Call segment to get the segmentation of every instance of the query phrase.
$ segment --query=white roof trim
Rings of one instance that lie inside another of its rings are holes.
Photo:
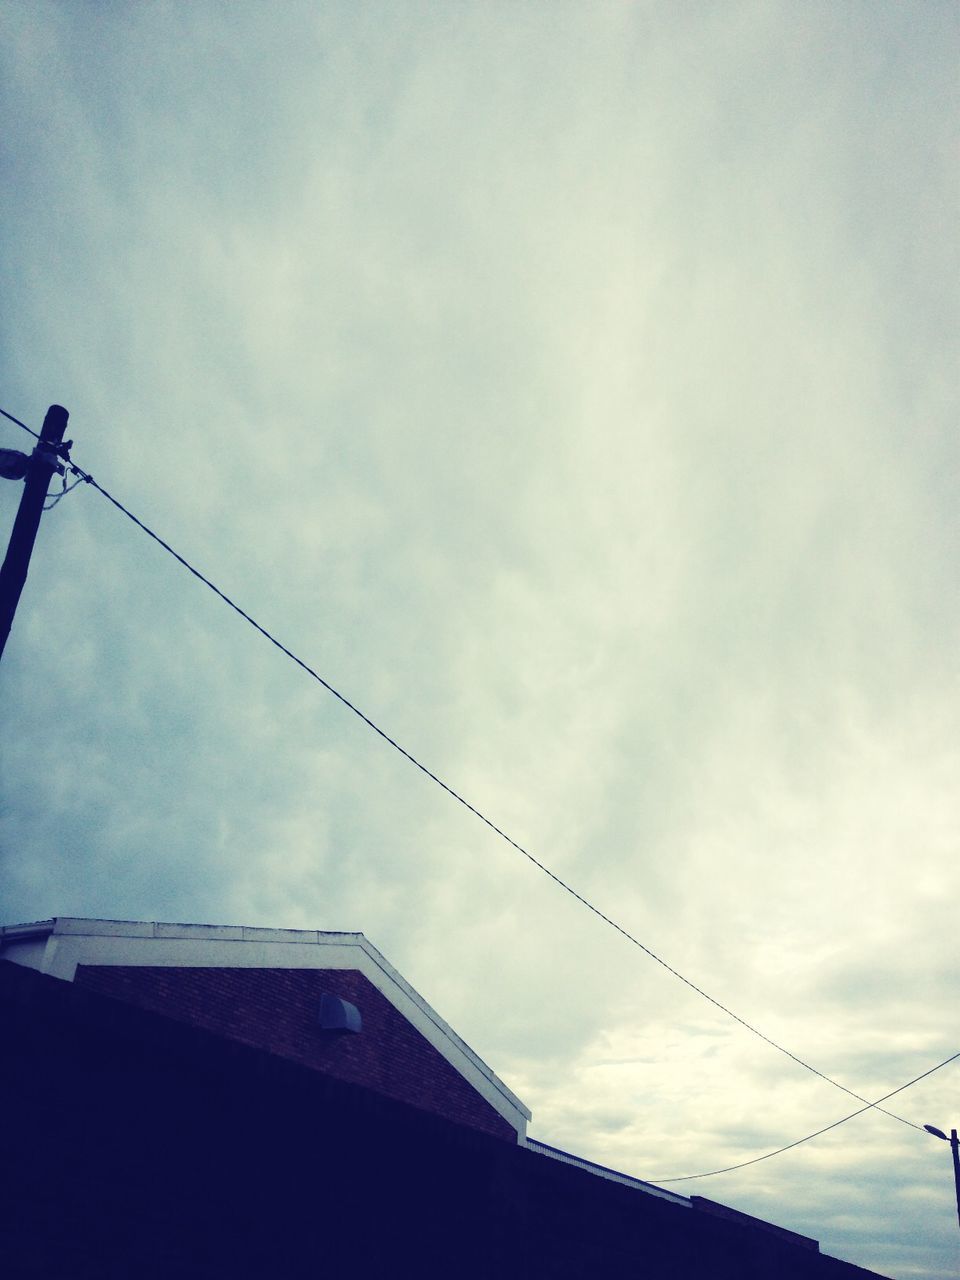
[[[523,1143],[531,1112],[361,933],[154,922],[137,922],[58,917],[45,921],[0,927],[0,949],[6,958],[66,981],[73,981],[78,964],[192,967],[358,969],[517,1132]]]
[[[635,1189],[658,1198],[665,1199],[690,1209],[692,1204],[689,1198],[591,1161],[532,1139],[527,1139],[526,1147],[535,1153],[557,1161],[580,1168],[594,1175]]]

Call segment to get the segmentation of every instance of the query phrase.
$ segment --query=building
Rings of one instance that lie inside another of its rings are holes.
[[[697,1196],[683,1197],[527,1138],[528,1109],[361,934],[58,918],[0,929],[0,1007],[6,1032],[0,1070],[4,1103],[4,1272],[9,1276],[281,1276],[348,1267],[354,1276],[564,1277],[627,1274],[675,1280],[692,1276],[862,1279],[876,1274],[821,1254],[817,1242]]]

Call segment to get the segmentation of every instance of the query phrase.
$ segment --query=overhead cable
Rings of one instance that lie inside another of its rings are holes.
[[[37,439],[40,440],[40,435],[32,430],[32,429],[20,420],[1,408],[0,409],[0,413],[5,417],[19,426]]]
[[[65,462],[70,471],[90,485],[266,639],[318,683],[418,770],[437,785],[578,902],[685,985],[752,1034],[809,1072],[851,1097],[915,1129],[922,1128],[905,1118],[878,1106],[819,1069],[767,1035],[689,979],[554,872],[392,737],[305,661],[300,658],[94,479],[67,456]],[[7,417],[23,426],[18,420],[1,410]]]
[[[666,1178],[648,1178],[644,1180],[657,1184],[680,1182],[715,1176],[741,1169],[772,1158],[812,1140],[840,1126],[872,1109],[882,1110],[879,1104],[912,1086],[960,1057],[959,1052],[876,1100],[825,1127],[770,1152],[730,1166],[704,1173]],[[913,1126],[923,1132],[921,1126]]]

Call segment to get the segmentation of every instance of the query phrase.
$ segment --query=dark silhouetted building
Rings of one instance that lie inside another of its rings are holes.
[[[684,1197],[526,1138],[529,1111],[361,934],[58,918],[0,929],[0,1008],[4,1031],[0,1073],[3,1103],[3,1272],[7,1277],[284,1277],[341,1274],[363,1277],[644,1277],[653,1280],[853,1280],[877,1274],[821,1254],[817,1242],[698,1196]]]

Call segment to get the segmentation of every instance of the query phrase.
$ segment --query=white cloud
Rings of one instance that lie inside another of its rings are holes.
[[[279,21],[255,5],[167,6],[4,10],[11,203],[5,240],[4,407],[35,422],[51,399],[67,404],[80,462],[426,763],[666,960],[784,1044],[869,1096],[896,1086],[954,1050],[957,740],[955,189],[948,157],[958,23],[950,9],[741,3],[712,10],[659,5],[411,7],[287,5]],[[538,1136],[643,1176],[691,1173],[759,1153],[844,1115],[847,1100],[739,1029],[596,920],[377,739],[90,491],[80,489],[46,517],[0,681],[12,724],[3,759],[6,918],[67,913],[363,929],[533,1108]],[[820,1237],[824,1249],[902,1276],[944,1276],[950,1174],[906,1127],[872,1115],[777,1160],[690,1188]],[[901,1097],[904,1116],[949,1125],[950,1068]]]

